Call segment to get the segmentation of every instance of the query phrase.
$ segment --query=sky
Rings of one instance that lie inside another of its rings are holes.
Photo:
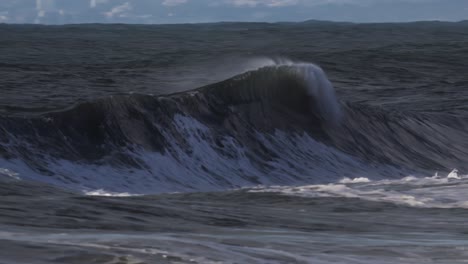
[[[429,20],[458,21],[468,19],[468,0],[0,0],[0,23],[27,23],[50,24],[87,23],[129,23],[150,24],[173,23],[191,23],[229,21],[259,21],[264,22],[318,20],[358,22],[399,22]]]

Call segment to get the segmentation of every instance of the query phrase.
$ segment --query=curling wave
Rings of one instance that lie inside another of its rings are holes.
[[[20,117],[4,116],[0,120],[0,175],[45,182],[68,188],[87,191],[100,189],[113,192],[149,193],[183,191],[206,191],[262,185],[292,185],[331,182],[344,177],[393,178],[435,170],[448,171],[457,166],[463,171],[468,163],[467,121],[454,117],[389,112],[363,105],[353,105],[337,100],[332,85],[323,71],[313,64],[288,62],[271,65],[239,75],[225,81],[190,91],[164,96],[132,95],[111,97],[81,104],[64,111],[49,113],[35,117]]]

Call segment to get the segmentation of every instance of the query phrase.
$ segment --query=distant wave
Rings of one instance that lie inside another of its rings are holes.
[[[19,117],[5,116],[0,118],[0,166],[8,175],[0,170],[0,176],[14,175],[23,179],[45,182],[77,190],[105,190],[111,192],[149,193],[183,191],[206,191],[262,185],[292,185],[331,182],[345,177],[396,178],[405,176],[411,173],[437,170],[449,171],[457,166],[460,170],[468,170],[468,121],[456,117],[393,112],[364,105],[351,104],[337,100],[334,89],[323,70],[313,64],[271,60],[259,68],[224,81],[186,92],[163,96],[135,95],[114,96],[77,105],[68,110],[44,114],[36,117]]]

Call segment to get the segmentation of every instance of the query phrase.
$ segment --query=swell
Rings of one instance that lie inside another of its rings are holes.
[[[365,176],[371,178],[405,176],[409,173],[437,170],[450,170],[456,166],[464,170],[468,160],[467,123],[461,118],[391,112],[362,105],[340,104],[335,97],[333,87],[322,70],[313,64],[287,64],[266,67],[240,75],[225,81],[187,92],[157,97],[145,95],[115,96],[81,104],[64,111],[50,113],[35,117],[1,117],[0,122],[0,167],[17,174],[22,178],[48,182],[74,189],[101,189],[141,193],[214,190],[259,185],[291,185],[318,182],[328,182],[345,177]]]
[[[468,120],[460,116],[440,113],[400,112],[357,104],[344,104],[346,115],[340,131],[332,130],[327,131],[333,140],[333,145],[338,146],[342,150],[370,161],[422,169],[429,171],[443,171],[447,172],[457,167],[463,170],[467,170],[468,148]]]

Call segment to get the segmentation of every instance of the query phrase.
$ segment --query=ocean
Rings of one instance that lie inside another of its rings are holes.
[[[53,26],[0,24],[0,264],[88,263],[127,264],[164,263],[468,263],[468,23],[431,22],[363,24],[308,21],[301,23],[230,23],[159,25],[92,24]]]

